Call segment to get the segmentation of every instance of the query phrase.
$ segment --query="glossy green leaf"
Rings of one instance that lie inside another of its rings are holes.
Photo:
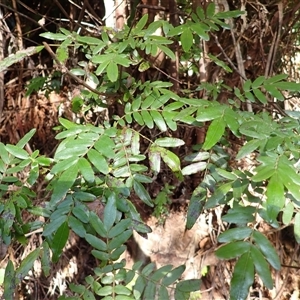
[[[148,192],[143,185],[139,182],[135,180],[133,182],[133,187],[136,194],[144,203],[151,207],[153,207],[154,206],[151,198]]]
[[[179,172],[180,170],[180,160],[178,156],[174,153],[164,148],[161,148],[159,149],[161,157],[163,160],[173,172]]]
[[[148,111],[144,110],[142,110],[141,113],[141,115],[146,126],[150,129],[152,129],[154,127],[154,123],[152,118]]]
[[[177,138],[166,137],[162,137],[164,138],[159,138],[155,140],[155,144],[162,147],[179,147],[185,144],[186,143],[182,140]]]
[[[235,242],[231,242],[218,248],[215,253],[219,258],[224,259],[232,259],[238,257],[247,252],[249,252],[251,244],[247,242],[243,241],[237,241]]]
[[[281,266],[279,258],[277,253],[273,246],[267,238],[261,233],[257,231],[254,231],[253,236],[255,242],[262,252],[266,258],[269,263],[271,264],[274,269],[279,270],[280,270]]]
[[[245,300],[248,298],[249,290],[254,281],[254,264],[251,256],[249,252],[247,252],[242,255],[238,260],[235,266],[232,279],[231,281],[230,294],[230,300]]]
[[[55,264],[58,260],[67,241],[69,236],[69,229],[67,221],[61,224],[61,225],[57,230],[53,237],[53,239],[51,245],[51,249],[53,254],[52,259],[52,260]]]
[[[270,271],[269,266],[263,255],[260,250],[256,247],[252,245],[250,250],[252,259],[255,266],[256,271],[262,280],[264,284],[268,289],[272,289],[273,287],[273,282]]]
[[[165,111],[165,109],[162,113],[162,115],[167,125],[172,131],[176,131],[177,129],[177,124],[174,120],[174,119],[177,115],[177,112],[173,112]]]
[[[109,167],[107,162],[105,158],[97,151],[93,149],[90,149],[87,154],[88,158],[93,165],[102,173],[104,174],[108,174],[109,170]]]
[[[167,127],[165,122],[162,116],[158,111],[152,110],[151,109],[150,113],[152,117],[154,122],[157,126],[159,129],[160,130],[163,132],[167,131]]]
[[[220,140],[223,135],[225,131],[225,127],[226,125],[222,117],[218,119],[214,119],[210,125],[207,132],[206,136],[205,141],[202,148],[205,150],[209,150],[210,149]]]
[[[195,174],[199,172],[204,171],[207,167],[207,163],[205,162],[196,162],[198,163],[194,163],[187,166],[182,169],[182,174],[184,175],[188,175]]]
[[[29,154],[23,149],[19,147],[14,145],[9,144],[5,146],[5,148],[9,153],[18,158],[23,159],[27,159],[29,156]]]
[[[138,112],[133,112],[132,115],[134,119],[140,126],[144,126],[144,121],[140,113]]]
[[[235,241],[239,240],[243,240],[250,237],[251,233],[252,233],[252,229],[248,227],[238,227],[236,228],[232,228],[227,230],[219,235],[218,240],[221,243],[226,243]]]

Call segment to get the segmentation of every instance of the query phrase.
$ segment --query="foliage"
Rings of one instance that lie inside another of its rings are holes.
[[[95,84],[97,95],[93,89],[83,89],[80,102],[76,97],[76,112],[84,109],[84,104],[92,103],[104,107],[111,105],[108,98],[113,96],[124,109],[124,115],[115,115],[97,127],[90,124],[76,124],[61,117],[57,137],[59,144],[52,159],[42,156],[36,151],[30,155],[23,149],[35,132],[30,132],[16,145],[0,145],[1,196],[4,200],[0,205],[2,241],[8,246],[13,239],[26,244],[26,234],[39,228],[43,228],[44,243],[27,256],[16,270],[11,261],[7,264],[4,284],[5,290],[5,299],[12,299],[15,286],[25,277],[36,259],[41,259],[45,275],[49,274],[50,263],[58,261],[68,238],[70,229],[86,241],[95,249],[91,252],[100,262],[93,275],[86,278],[86,285],[70,285],[70,290],[75,293],[72,299],[93,299],[98,295],[110,299],[164,299],[169,297],[167,288],[177,282],[174,293],[176,299],[188,299],[190,291],[199,290],[200,280],[178,281],[184,270],[184,266],[174,268],[168,265],[156,270],[153,263],[142,267],[140,262],[136,263],[132,270],[125,269],[125,262],[119,260],[134,229],[143,236],[151,231],[143,222],[130,198],[134,193],[145,205],[163,207],[172,187],[166,186],[154,202],[147,189],[162,169],[162,161],[180,181],[186,176],[205,171],[204,179],[192,193],[187,215],[187,229],[192,228],[203,209],[210,209],[224,204],[229,208],[221,219],[231,226],[217,238],[220,243],[225,243],[215,253],[222,259],[237,259],[231,283],[230,299],[246,299],[256,272],[268,289],[272,289],[273,284],[270,267],[280,270],[280,261],[276,251],[265,235],[254,226],[258,215],[272,227],[279,228],[281,224],[279,215],[282,211],[282,223],[288,225],[295,221],[295,239],[300,242],[300,214],[298,210],[300,198],[298,164],[299,158],[299,121],[284,111],[282,117],[275,119],[267,112],[254,113],[243,111],[240,104],[247,101],[264,106],[276,98],[278,102],[284,100],[284,92],[298,92],[300,84],[286,81],[286,75],[278,75],[268,78],[261,76],[253,81],[249,80],[244,82],[242,89],[234,88],[234,98],[223,104],[213,100],[182,97],[172,91],[172,84],[166,80],[136,81],[130,74],[130,67],[137,66],[141,73],[151,66],[151,56],[156,56],[160,50],[172,60],[176,56],[169,46],[175,41],[180,41],[185,56],[192,49],[195,40],[208,40],[210,32],[230,28],[225,19],[241,16],[242,12],[236,11],[215,13],[215,6],[211,3],[205,12],[200,8],[184,23],[176,27],[165,21],[156,21],[146,26],[148,16],[144,15],[135,26],[116,32],[104,30],[99,38],[80,35],[62,28],[60,33],[43,33],[42,37],[60,42],[56,52],[56,59],[62,65],[68,60],[70,49],[80,51],[94,67],[95,72],[88,72],[83,61],[69,73]],[[181,124],[202,128],[209,123],[204,143],[195,147],[195,151],[184,158],[184,163],[172,149],[184,146],[185,140],[171,136]],[[230,147],[228,136],[234,136],[244,142],[235,159],[240,160],[250,155],[255,159],[255,167],[251,170],[244,170],[230,166],[226,148]],[[35,195],[30,189],[45,171],[52,198],[41,207],[33,202]],[[23,223],[22,211],[45,217],[46,223],[39,222]],[[105,208],[98,212],[90,211],[88,204],[96,201],[101,202]],[[150,139],[140,128],[159,131],[159,137]],[[212,60],[226,71],[231,71],[225,63],[212,56]],[[25,183],[16,175],[27,171]],[[154,35],[158,28],[162,29],[164,36]],[[141,150],[142,141],[147,142],[147,150]],[[65,295],[59,299],[71,299]]]

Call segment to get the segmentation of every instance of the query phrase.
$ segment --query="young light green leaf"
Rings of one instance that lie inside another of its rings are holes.
[[[254,240],[268,261],[272,266],[274,269],[279,270],[280,270],[281,267],[280,260],[276,251],[273,246],[270,242],[263,234],[258,231],[254,231],[253,236]]]
[[[220,140],[224,133],[226,124],[221,116],[220,118],[216,119],[213,120],[208,129],[206,136],[205,141],[202,148],[205,150],[209,150],[210,149]]]
[[[249,252],[247,252],[242,255],[238,260],[235,266],[233,276],[231,282],[230,295],[230,299],[233,300],[245,300],[248,298],[249,290],[250,286],[253,284],[254,280],[254,264],[251,256]]]

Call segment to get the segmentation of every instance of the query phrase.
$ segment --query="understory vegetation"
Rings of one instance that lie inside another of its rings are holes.
[[[221,219],[225,226],[224,231],[218,233],[215,254],[219,259],[234,262],[234,267],[228,288],[228,299],[238,300],[247,299],[255,285],[264,291],[274,289],[274,275],[281,270],[282,261],[273,242],[268,234],[292,226],[295,242],[300,244],[300,179],[299,112],[286,107],[285,100],[298,97],[300,86],[282,67],[279,71],[258,72],[251,77],[242,67],[247,63],[232,59],[237,43],[231,53],[220,46],[218,37],[220,33],[230,37],[235,23],[241,25],[246,16],[245,9],[222,9],[214,3],[194,8],[186,4],[177,24],[167,19],[154,19],[147,13],[139,15],[140,10],[132,11],[128,22],[119,30],[104,26],[97,32],[83,32],[61,25],[57,30],[45,31],[39,35],[40,45],[28,47],[4,58],[0,63],[0,72],[5,72],[14,64],[38,55],[50,56],[56,70],[46,76],[38,74],[27,80],[26,98],[41,92],[48,97],[54,92],[60,92],[60,83],[67,80],[72,89],[69,105],[62,105],[59,121],[53,128],[57,145],[52,153],[43,153],[31,144],[37,130],[33,127],[15,143],[0,143],[0,248],[1,258],[6,258],[5,270],[2,274],[3,299],[14,299],[16,292],[36,262],[40,264],[44,276],[51,276],[51,269],[61,258],[70,235],[74,234],[88,243],[97,264],[82,282],[71,282],[57,299],[178,299],[193,299],[190,293],[197,292],[201,300],[201,278],[181,279],[186,265],[156,267],[155,262],[138,261],[129,269],[123,255],[134,231],[146,239],[151,230],[140,215],[139,205],[147,206],[163,225],[169,211],[173,196],[189,199],[186,211],[186,231],[193,227],[201,214],[221,208]],[[40,233],[36,248],[23,255],[19,265],[9,258],[9,248],[26,246],[33,232]],[[217,77],[202,78],[208,67],[218,71]],[[212,41],[221,49],[218,54],[205,45]],[[160,185],[158,192],[153,193],[153,184]],[[226,81],[227,75],[233,85]]]

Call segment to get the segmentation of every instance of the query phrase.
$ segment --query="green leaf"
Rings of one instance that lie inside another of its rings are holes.
[[[142,30],[145,26],[147,24],[148,18],[148,14],[147,14],[143,15],[143,16],[136,25],[135,28],[136,31],[138,32]]]
[[[272,289],[273,287],[273,281],[271,275],[271,274],[268,263],[266,261],[260,250],[256,249],[258,248],[252,245],[250,250],[252,259],[255,266],[256,271],[262,280],[264,284],[268,289]]]
[[[198,186],[194,191],[191,198],[189,205],[187,214],[186,229],[191,229],[194,225],[199,217],[202,211],[205,201],[207,197],[207,193],[206,189],[201,186]]]
[[[167,288],[164,286],[160,286],[159,290],[158,291],[158,298],[156,299],[160,300],[164,300],[169,299],[169,296]]]
[[[44,273],[44,274],[47,278],[50,274],[51,269],[50,264],[50,259],[51,261],[50,254],[50,249],[48,244],[45,240],[42,244],[42,248],[41,259],[42,269]]]
[[[81,157],[82,158],[79,158],[77,165],[79,170],[86,181],[90,183],[94,182],[95,178],[94,176],[94,172],[90,164],[85,158]]]
[[[257,140],[255,139],[246,143],[239,151],[236,157],[237,160],[239,160],[243,158],[253,152],[258,148],[260,147],[262,143],[261,140]]]
[[[234,269],[233,276],[231,281],[230,296],[230,300],[246,300],[248,297],[250,286],[253,284],[254,280],[254,266],[252,258],[249,252],[247,252],[240,257],[237,262]]]
[[[201,171],[204,171],[207,167],[207,163],[205,162],[198,162],[187,166],[182,169],[182,174],[184,175],[188,175],[195,174]]]
[[[184,271],[185,271],[186,267],[183,265],[180,266],[176,268],[175,268],[171,271],[164,277],[162,281],[162,285],[168,286],[170,285],[180,278]]]
[[[16,144],[17,147],[22,148],[26,145],[33,136],[35,134],[36,130],[35,128],[31,130],[26,134],[25,135],[22,139],[18,140],[20,141]]]
[[[256,97],[261,103],[266,104],[268,103],[268,101],[266,97],[261,91],[260,89],[253,89],[253,92]]]
[[[294,219],[294,235],[297,243],[300,244],[300,213],[298,212],[297,212]]]
[[[180,164],[180,160],[178,156],[174,153],[164,148],[161,148],[159,149],[161,157],[163,160],[173,172],[179,172],[181,171]]]
[[[253,236],[254,240],[268,261],[272,266],[274,269],[279,270],[280,270],[281,267],[280,260],[276,251],[268,239],[261,233],[257,231],[254,231]]]
[[[174,52],[169,48],[163,45],[158,45],[158,48],[168,56],[171,60],[175,60],[176,58]]]
[[[218,249],[217,249],[215,253],[217,256],[218,257],[222,259],[232,259],[238,257],[247,252],[249,252],[251,244],[247,242],[243,241],[237,241],[235,242],[231,242],[227,244],[222,246]]]
[[[108,250],[110,250],[110,251],[117,248],[121,247],[122,245],[125,246],[124,248],[122,248],[118,255],[115,255],[118,257],[112,257],[113,260],[117,260],[121,254],[125,251],[126,247],[125,245],[124,244],[129,240],[132,235],[132,230],[130,229],[131,230],[126,230],[121,234],[113,238],[108,244]]]
[[[103,174],[108,174],[109,172],[109,167],[107,162],[105,158],[97,151],[93,149],[90,149],[87,154],[88,158],[93,165]]]
[[[299,83],[291,82],[277,82],[276,84],[276,88],[283,90],[298,92],[300,89],[300,85]]]
[[[264,87],[270,95],[276,99],[281,100],[279,101],[284,101],[285,99],[285,98],[281,92],[275,87],[277,86],[269,85],[264,85]]]
[[[219,235],[218,240],[221,243],[225,243],[232,242],[238,240],[243,240],[250,237],[251,233],[252,233],[252,229],[248,227],[236,227],[238,228],[234,228],[228,229],[224,232]]]
[[[206,14],[207,18],[212,18],[214,16],[215,12],[215,4],[213,3],[209,3],[208,7],[207,5]]]
[[[106,203],[104,211],[104,215],[103,222],[105,228],[107,232],[111,229],[116,219],[117,214],[116,199],[116,195],[112,192],[109,196]]]
[[[26,159],[30,156],[29,155],[26,151],[21,148],[17,146],[8,144],[8,145],[5,146],[5,148],[9,153],[18,158],[22,159]]]
[[[68,224],[71,229],[80,237],[83,238],[85,237],[86,231],[81,221],[80,221],[76,218],[73,216],[69,216],[68,220]]]
[[[25,259],[23,259],[20,265],[16,270],[15,275],[16,280],[16,284],[19,284],[24,278],[28,274],[29,270],[33,267],[34,262],[36,261],[39,256],[40,252],[40,249],[38,248],[27,255]]]
[[[100,219],[98,215],[97,216],[95,212],[90,212],[89,219],[90,223],[96,232],[102,237],[107,237],[107,232],[106,228],[105,228],[103,223]]]
[[[223,135],[225,131],[225,127],[226,125],[222,117],[218,119],[214,119],[210,125],[207,132],[206,136],[205,141],[202,148],[205,150],[209,150],[210,149],[220,140]]]
[[[294,207],[293,203],[289,202],[283,210],[282,221],[284,225],[289,225],[291,222],[293,215],[294,211]]]
[[[135,180],[133,180],[133,187],[136,194],[144,203],[151,207],[153,207],[154,206],[151,198],[149,194],[143,185],[139,182]]]
[[[174,120],[175,116],[176,118],[177,112],[173,112],[165,111],[165,109],[162,113],[162,115],[167,125],[172,131],[176,131],[177,129],[177,124]]]
[[[55,264],[58,261],[64,247],[68,239],[69,235],[69,228],[67,222],[64,222],[57,230],[53,238],[51,245],[51,249],[53,253],[52,260]]]
[[[101,251],[107,251],[107,246],[105,242],[95,236],[91,234],[86,234],[85,237],[86,241],[93,247]]]
[[[131,219],[127,218],[129,219],[124,219],[119,222],[113,227],[111,229],[108,234],[109,239],[110,238],[113,238],[118,235],[119,235],[125,231],[129,226],[131,223]]]
[[[153,119],[153,120],[159,129],[163,132],[167,131],[167,127],[165,122],[163,118],[159,112],[154,110],[151,110],[150,113]]]
[[[61,174],[54,186],[53,189],[53,193],[51,197],[50,204],[50,205],[54,206],[55,205],[65,197],[67,193],[73,185],[77,177],[78,171],[77,165],[73,165]]]
[[[100,136],[99,140],[94,144],[95,149],[96,149],[107,158],[114,158],[115,152],[114,153],[115,144],[113,140],[108,136],[104,134],[105,135]]]
[[[107,65],[106,70],[108,78],[111,82],[116,82],[118,78],[119,74],[119,72],[117,64],[115,62],[111,62]]]
[[[9,300],[13,300],[15,299],[14,297],[16,286],[16,280],[17,280],[14,268],[14,266],[11,260],[9,260],[6,266],[5,271],[3,286],[4,288],[3,299]]]
[[[261,166],[261,168],[257,168],[253,171],[258,173],[256,174],[252,177],[252,181],[256,182],[260,182],[264,180],[268,179],[273,176],[276,171],[273,165],[269,165],[265,166]]]
[[[156,282],[163,278],[164,277],[172,270],[173,266],[171,265],[166,265],[162,267],[155,271],[151,276],[151,280],[155,282]]]
[[[214,106],[208,107],[204,109],[202,108],[198,110],[196,120],[200,122],[204,122],[209,121],[220,118],[224,113],[224,107],[220,105],[216,105]]]
[[[153,146],[151,146],[149,152],[149,157],[150,169],[156,174],[160,172],[161,166],[161,155],[159,149]]]
[[[276,75],[271,77],[267,79],[266,78],[265,84],[272,84],[276,82],[281,81],[289,77],[288,76],[287,74],[278,74],[280,75]]]
[[[188,27],[184,29],[180,37],[180,42],[181,40],[182,47],[185,52],[189,52],[193,44],[193,34],[191,30]]]
[[[150,129],[152,129],[154,127],[154,123],[152,118],[148,111],[144,110],[142,110],[141,113],[141,115],[146,126]]]
[[[60,227],[62,223],[64,223],[66,221],[67,217],[66,215],[62,215],[52,220],[51,221],[51,222],[45,225],[43,232],[43,236],[48,236],[50,235]]]
[[[189,155],[184,158],[185,161],[194,162],[200,161],[202,160],[206,160],[210,158],[210,153],[208,152],[195,152],[197,153],[193,153]]]
[[[189,280],[184,280],[179,282],[176,286],[176,290],[177,289],[183,292],[187,292],[189,293],[194,291],[198,291],[200,290],[201,280],[199,279],[187,279]]]
[[[155,144],[162,147],[179,147],[185,144],[186,143],[182,140],[177,138],[163,137],[165,138],[159,138],[155,140]]]
[[[47,39],[59,41],[63,41],[68,38],[68,36],[64,34],[60,33],[44,32],[46,33],[41,33],[40,36],[45,38]]]
[[[141,126],[144,126],[144,121],[140,113],[138,112],[133,112],[133,117],[137,123]]]
[[[133,290],[133,294],[136,300],[137,299],[141,299],[146,285],[146,279],[144,277],[140,276],[139,275],[134,285]]]

